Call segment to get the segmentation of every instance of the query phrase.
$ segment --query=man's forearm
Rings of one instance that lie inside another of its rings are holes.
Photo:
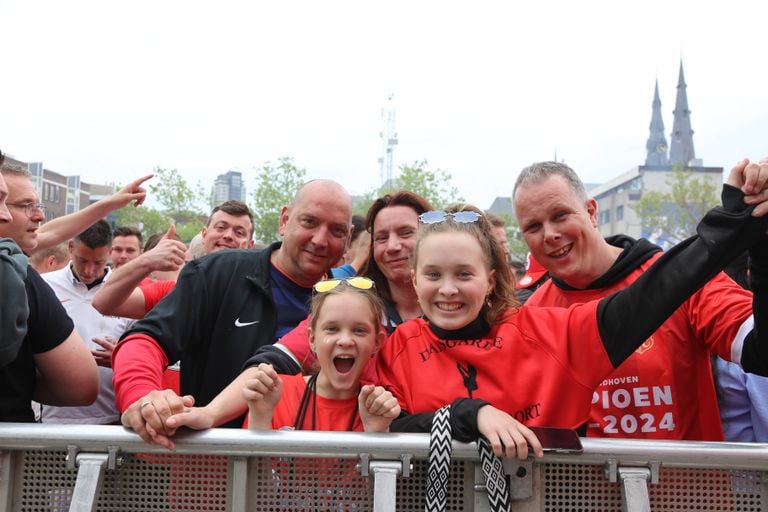
[[[126,302],[141,282],[144,279],[152,272],[151,268],[144,264],[144,259],[142,255],[112,272],[102,286],[93,297],[92,306],[104,315],[117,315],[119,307]],[[142,313],[144,312],[142,303]]]
[[[218,426],[233,420],[238,417],[243,415],[248,409],[247,404],[243,396],[243,389],[247,381],[253,377],[257,370],[255,366],[246,369],[211,401],[206,407],[213,420],[213,426]]]
[[[38,229],[38,245],[33,252],[52,247],[72,238],[85,230],[97,221],[105,217],[111,212],[132,202],[136,207],[143,202],[146,196],[146,190],[140,186],[154,175],[150,174],[133,181],[115,193],[88,206],[76,212],[48,221]]]
[[[118,344],[113,353],[113,382],[115,393],[115,400],[119,411],[123,412],[132,404],[150,391],[163,389],[162,380],[163,372],[168,365],[168,361],[164,351],[155,340],[146,334],[137,333],[129,335]]]
[[[49,248],[69,240],[85,230],[99,220],[105,217],[116,208],[108,198],[106,198],[78,211],[46,222],[38,228],[37,246],[32,253]]]

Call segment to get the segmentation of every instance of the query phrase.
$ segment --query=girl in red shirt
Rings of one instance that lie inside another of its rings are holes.
[[[270,364],[263,363],[258,366],[254,376],[246,382],[243,394],[249,409],[247,427],[256,430],[290,428],[309,430],[387,432],[392,420],[400,414],[400,406],[391,393],[382,387],[370,385],[361,386],[360,379],[367,364],[380,349],[385,336],[379,327],[383,312],[382,303],[373,290],[373,281],[362,277],[321,281],[316,284],[311,306],[311,322],[308,331],[311,351],[316,355],[318,370],[311,375],[278,375]]]
[[[419,216],[421,225],[413,258],[413,282],[424,317],[399,324],[376,358],[379,381],[398,398],[405,416],[392,423],[390,431],[429,431],[433,412],[450,403],[452,437],[465,442],[483,435],[498,456],[527,458],[530,446],[538,457],[542,454],[542,447],[528,426],[580,427],[587,421],[594,389],[648,338],[693,292],[745,248],[761,249],[765,242],[764,211],[749,207],[741,190],[726,184],[722,206],[709,211],[699,225],[699,235],[673,248],[632,285],[606,298],[565,308],[524,307],[515,300],[512,275],[501,248],[491,236],[490,224],[481,211],[468,205],[456,205],[445,211],[427,212]],[[744,352],[765,353],[765,342],[755,335]],[[761,312],[755,307],[756,325]],[[738,173],[732,180],[739,185]]]

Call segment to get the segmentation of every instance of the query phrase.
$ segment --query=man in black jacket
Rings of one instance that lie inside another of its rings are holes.
[[[260,251],[244,250],[227,250],[190,262],[181,273],[174,290],[124,336],[113,355],[114,380],[116,397],[124,425],[133,428],[144,440],[170,447],[174,429],[165,428],[165,418],[193,404],[205,405],[239,375],[243,362],[259,347],[270,344],[307,316],[312,284],[322,279],[343,254],[348,242],[351,223],[351,201],[347,192],[336,182],[325,180],[307,182],[298,192],[292,203],[281,210],[280,233],[284,240]],[[169,362],[181,360],[181,397],[169,390],[161,390],[162,372]],[[223,426],[238,427],[242,426],[242,416],[230,418]]]

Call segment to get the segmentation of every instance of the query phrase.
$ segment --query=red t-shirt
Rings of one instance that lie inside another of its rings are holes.
[[[146,283],[144,282],[140,283],[139,287],[144,295],[145,303],[145,312],[149,312],[156,304],[172,291],[176,283],[175,281],[151,281]]]
[[[441,340],[423,319],[410,320],[398,326],[380,352],[377,369],[381,381],[398,399],[402,408],[409,413],[431,412],[462,397],[483,399],[526,424],[576,428],[586,422],[593,390],[613,368],[597,330],[596,302],[567,309],[523,307],[503,321],[493,325],[488,333],[480,339],[460,340]]]
[[[349,431],[349,424],[353,423],[352,431],[363,432],[363,426],[357,408],[357,396],[346,399],[331,399],[316,395],[315,430],[320,431]],[[306,378],[302,375],[280,375],[283,385],[281,397],[273,413],[272,422],[272,428],[276,430],[286,427],[293,427],[296,419],[303,395],[307,387]],[[312,430],[313,403],[311,399],[303,423],[298,430]],[[248,426],[247,416],[244,427]]]
[[[587,435],[593,437],[608,437],[722,441],[723,435],[710,361],[710,350],[726,360],[732,360],[732,343],[739,335],[739,329],[752,313],[752,296],[720,272],[689,299],[642,345],[597,387],[590,400],[592,404]],[[527,306],[567,306],[600,298],[626,287],[636,280],[663,253],[657,253],[622,280],[609,287],[595,290],[563,290],[548,281],[529,298]],[[585,351],[592,343],[583,345]]]

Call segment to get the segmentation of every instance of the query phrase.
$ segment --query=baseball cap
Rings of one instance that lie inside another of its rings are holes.
[[[548,273],[547,269],[536,260],[529,251],[526,258],[526,273],[516,284],[516,288],[528,288],[536,283]]]

